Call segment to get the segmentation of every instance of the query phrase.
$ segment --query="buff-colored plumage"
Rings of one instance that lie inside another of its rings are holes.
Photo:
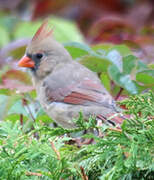
[[[31,55],[31,60],[35,62],[35,67],[31,68],[33,81],[37,92],[38,98],[42,106],[51,118],[60,125],[66,128],[74,128],[76,124],[71,120],[78,117],[80,110],[87,120],[91,114],[98,118],[105,120],[105,118],[112,114],[116,112],[115,103],[110,95],[103,86],[100,81],[96,74],[77,62],[75,62],[65,48],[61,44],[54,40],[52,34],[52,30],[49,30],[47,22],[45,22],[39,29],[33,37],[31,42],[28,46],[26,51],[26,55]],[[37,53],[42,53],[43,57],[39,60],[33,58]]]

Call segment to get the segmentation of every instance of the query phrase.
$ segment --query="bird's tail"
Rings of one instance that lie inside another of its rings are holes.
[[[120,127],[124,120],[125,119],[127,118],[123,116],[122,113],[111,113],[113,114],[108,114],[105,116],[101,115],[101,114],[97,116],[97,120],[98,119],[102,121],[103,121],[103,122],[113,126]]]

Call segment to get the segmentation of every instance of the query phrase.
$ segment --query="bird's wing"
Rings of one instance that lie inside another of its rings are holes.
[[[74,66],[71,65],[65,66],[66,71],[65,72],[63,68],[58,70],[54,73],[54,71],[44,82],[44,84],[46,96],[49,102],[62,102],[70,104],[83,105],[91,105],[93,104],[101,106],[111,107],[113,104],[113,100],[111,96],[106,90],[100,82],[98,78],[90,71],[82,66],[76,67],[77,63],[75,66],[77,70],[73,68]]]

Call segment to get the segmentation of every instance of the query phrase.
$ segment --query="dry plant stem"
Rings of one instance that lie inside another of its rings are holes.
[[[29,107],[26,99],[24,97],[22,100],[23,107],[24,105],[25,109],[26,107],[30,116],[33,121],[34,123],[35,121],[35,119],[32,113],[30,108]],[[35,131],[34,136],[34,137],[38,138],[38,135]],[[34,130],[34,126],[32,125],[31,129]]]
[[[86,175],[83,167],[81,165],[80,168],[82,176],[82,180],[88,180],[88,176]]]
[[[26,106],[28,110],[30,115],[34,122],[35,122],[35,119],[28,105]]]
[[[43,175],[40,173],[30,172],[26,172],[26,176],[37,176],[41,177]]]
[[[119,132],[121,133],[123,131],[121,129],[115,128],[108,128],[109,130]]]
[[[54,143],[51,141],[50,141],[52,149],[53,149],[57,156],[57,159],[60,160],[61,158],[60,157],[60,153],[59,152],[55,147]]]
[[[27,109],[30,115],[34,122],[35,122],[35,119],[32,113],[30,108],[29,107],[26,99],[22,99],[23,103],[23,104]]]
[[[23,114],[20,114],[20,125],[23,126]]]
[[[124,89],[122,88],[121,87],[115,98],[115,100],[119,100],[117,99],[119,98],[121,94]]]

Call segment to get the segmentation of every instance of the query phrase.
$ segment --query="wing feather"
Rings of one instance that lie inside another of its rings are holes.
[[[49,103],[54,102],[62,102],[71,104],[86,105],[90,105],[94,104],[96,105],[109,107],[113,104],[113,100],[111,96],[106,90],[103,86],[98,78],[95,74],[84,67],[80,64],[73,62],[66,65],[63,68],[61,67],[54,72],[46,80],[44,84],[46,85],[45,90],[46,96],[49,102]],[[67,71],[65,69],[66,67]]]

